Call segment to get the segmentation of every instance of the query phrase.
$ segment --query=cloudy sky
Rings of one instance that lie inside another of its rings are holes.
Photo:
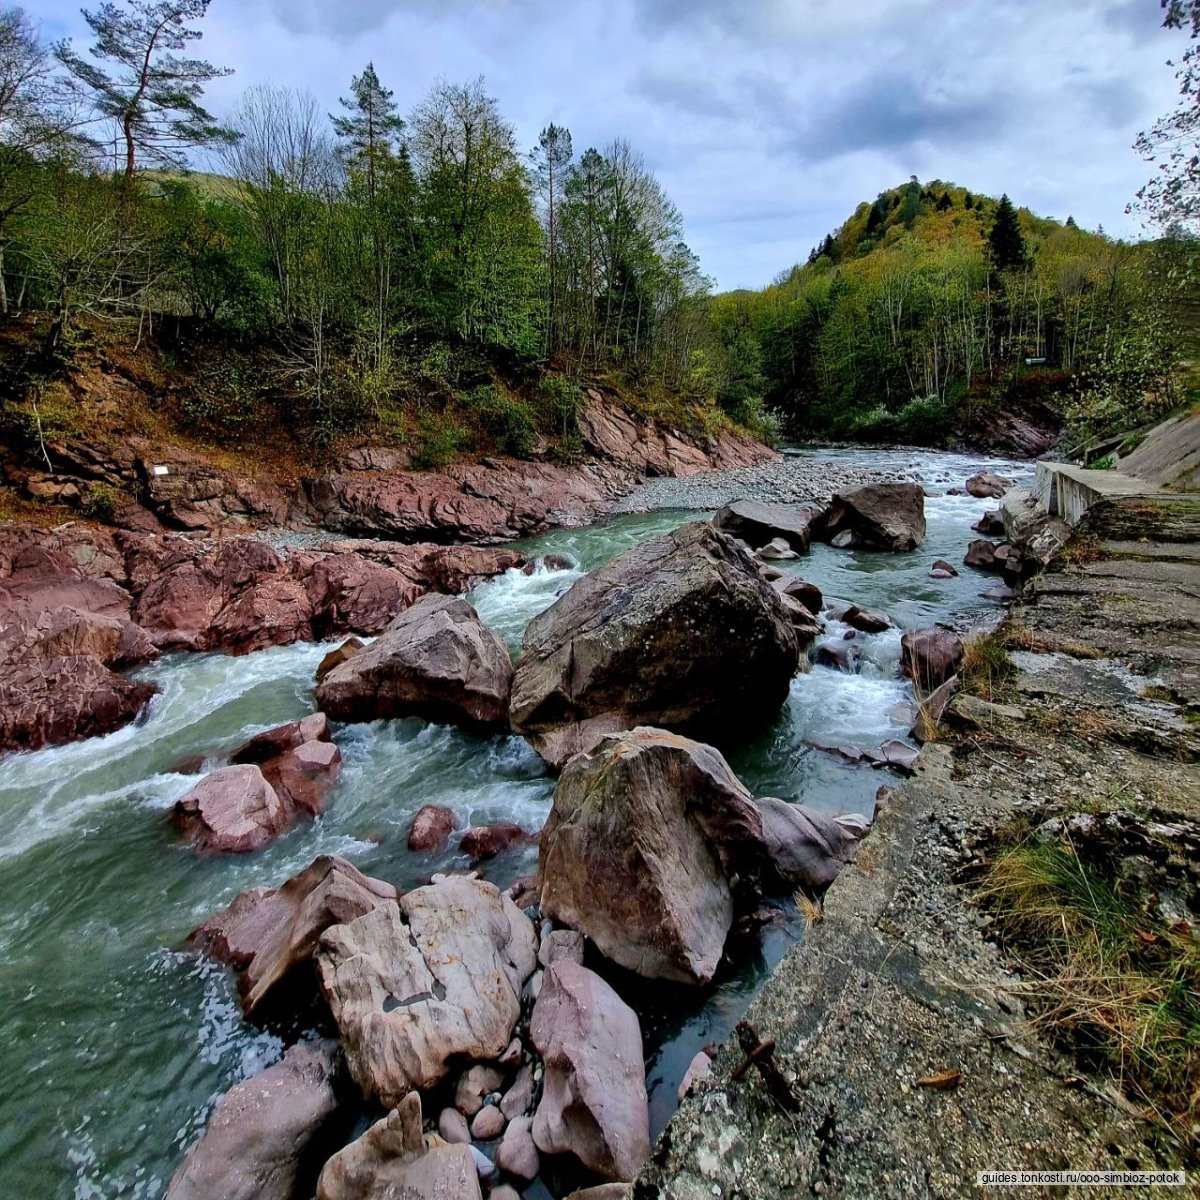
[[[209,107],[226,113],[247,85],[268,82],[310,89],[331,112],[350,79],[369,59],[407,111],[439,75],[458,82],[482,74],[526,146],[549,119],[570,127],[577,152],[624,135],[642,152],[684,214],[689,242],[720,287],[760,286],[799,259],[861,201],[910,177],[951,180],[980,192],[1009,195],[1040,213],[1135,237],[1139,226],[1123,210],[1148,171],[1131,148],[1135,135],[1174,103],[1175,85],[1165,60],[1182,52],[1184,35],[1161,29],[1159,0],[881,0],[856,5],[833,0],[212,0],[201,52],[237,74],[212,86]],[[89,41],[76,0],[24,0],[47,36]]]

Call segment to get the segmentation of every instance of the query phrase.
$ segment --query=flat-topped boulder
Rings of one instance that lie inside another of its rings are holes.
[[[763,844],[761,818],[751,796],[716,749],[661,730],[641,728],[606,738],[594,752],[574,758],[563,771],[540,842],[539,881],[542,914],[583,933],[607,958],[641,975],[693,984],[708,983],[717,969],[734,916],[733,877],[756,871]]]
[[[325,930],[316,957],[322,985],[341,1038],[352,1075],[364,1095],[390,1108],[399,1104],[410,1091],[432,1088],[464,1060],[496,1060],[509,1046],[520,1012],[521,988],[536,966],[536,935],[530,920],[490,883],[463,877],[450,877],[407,894],[398,902],[387,901],[354,920]]]
[[[857,548],[890,551],[906,551],[915,549],[924,540],[926,529],[924,510],[924,491],[918,484],[876,482],[835,496],[822,524],[823,537],[839,548]]]
[[[760,730],[774,718],[785,699],[799,662],[799,644],[779,593],[760,577],[751,558],[727,535],[706,522],[695,522],[631,548],[577,582],[549,609],[530,622],[514,678],[510,713],[512,724],[552,766],[562,766],[573,754],[593,748],[604,735],[645,724],[724,742]]]
[[[1015,484],[1014,480],[986,471],[975,474],[967,480],[965,485],[967,493],[975,498],[996,499],[1002,498]]]
[[[816,505],[792,505],[772,504],[746,499],[729,503],[717,513],[714,523],[718,528],[756,548],[764,547],[777,538],[782,538],[792,550],[801,554],[807,552],[811,544],[813,526],[822,517],[824,510]]]
[[[506,721],[513,672],[508,649],[498,635],[484,625],[473,608],[461,598],[434,595],[423,598],[397,617],[373,643],[329,671],[317,688],[317,703],[333,720],[362,721],[417,716],[436,722],[477,727],[498,726]]]
[[[323,855],[278,888],[258,888],[240,893],[227,908],[211,917],[192,932],[184,945],[232,966],[238,973],[239,991],[246,1016],[256,1016],[262,1010],[302,1010],[320,993],[312,961],[321,935],[327,928],[354,920],[385,902],[399,899],[395,886],[366,876],[343,858]]]

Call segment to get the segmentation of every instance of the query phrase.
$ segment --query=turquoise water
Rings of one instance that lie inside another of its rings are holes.
[[[103,739],[0,760],[0,1038],[7,1075],[0,1096],[0,1197],[27,1200],[155,1200],[222,1091],[280,1057],[278,1040],[243,1023],[226,971],[177,950],[191,928],[246,887],[279,883],[322,853],[341,853],[364,871],[408,888],[443,866],[464,864],[452,850],[430,859],[405,848],[410,818],[425,803],[446,804],[467,824],[509,820],[538,829],[550,807],[554,782],[519,738],[477,737],[414,720],[334,729],[346,766],[322,818],[294,829],[256,856],[201,860],[179,841],[167,818],[172,804],[199,776],[179,773],[178,762],[196,754],[222,755],[252,734],[312,710],[312,676],[328,645],[300,645],[241,657],[173,656],[141,673],[163,687],[145,721]],[[899,632],[864,639],[864,669],[855,677],[820,668],[796,678],[786,710],[760,740],[729,755],[752,791],[803,801],[832,812],[872,810],[874,792],[888,778],[808,746],[810,738],[866,747],[903,733],[911,722],[908,687],[895,677]],[[977,595],[993,581],[969,572],[941,584],[926,577],[934,557],[958,562],[986,501],[940,496],[927,501],[928,542],[912,555],[855,554],[820,547],[790,568],[834,595],[888,613],[906,628],[941,619],[981,619],[991,607]],[[799,934],[794,922],[783,922],[706,996],[630,988],[644,1022],[655,1131],[669,1118],[679,1077],[697,1048],[728,1033],[771,964]],[[620,550],[697,515],[673,512],[623,517],[585,529],[558,531],[524,544],[530,552],[568,554],[577,565],[569,571],[509,574],[478,588],[471,597],[485,619],[516,647],[526,623],[577,577]],[[981,461],[924,454],[902,456],[918,466],[934,491],[961,484]],[[502,885],[534,868],[535,849],[494,863],[489,875]]]

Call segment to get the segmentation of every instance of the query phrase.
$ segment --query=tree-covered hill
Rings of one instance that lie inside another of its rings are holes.
[[[796,434],[934,443],[970,438],[997,411],[1028,413],[1040,421],[1065,425],[1079,440],[1122,424],[1136,424],[1174,403],[1173,374],[1179,356],[1178,308],[1168,283],[1172,242],[1128,245],[1078,227],[1070,216],[1063,223],[939,180],[923,183],[914,179],[860,205],[842,226],[825,237],[808,258],[759,292],[731,292],[712,299],[712,318],[732,382],[722,398],[731,412],[761,396]]]

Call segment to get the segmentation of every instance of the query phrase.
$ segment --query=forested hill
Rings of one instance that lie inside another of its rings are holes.
[[[725,293],[712,300],[712,316],[732,379],[726,405],[736,412],[739,396],[762,397],[795,433],[879,441],[985,441],[1013,415],[1045,428],[1063,425],[1077,442],[1121,425],[1136,425],[1178,402],[1179,308],[1168,282],[1174,245],[1168,242],[1129,245],[1078,227],[1072,218],[1059,222],[952,184],[912,180],[859,205],[847,221],[815,246],[806,264],[794,266],[762,291]]]

